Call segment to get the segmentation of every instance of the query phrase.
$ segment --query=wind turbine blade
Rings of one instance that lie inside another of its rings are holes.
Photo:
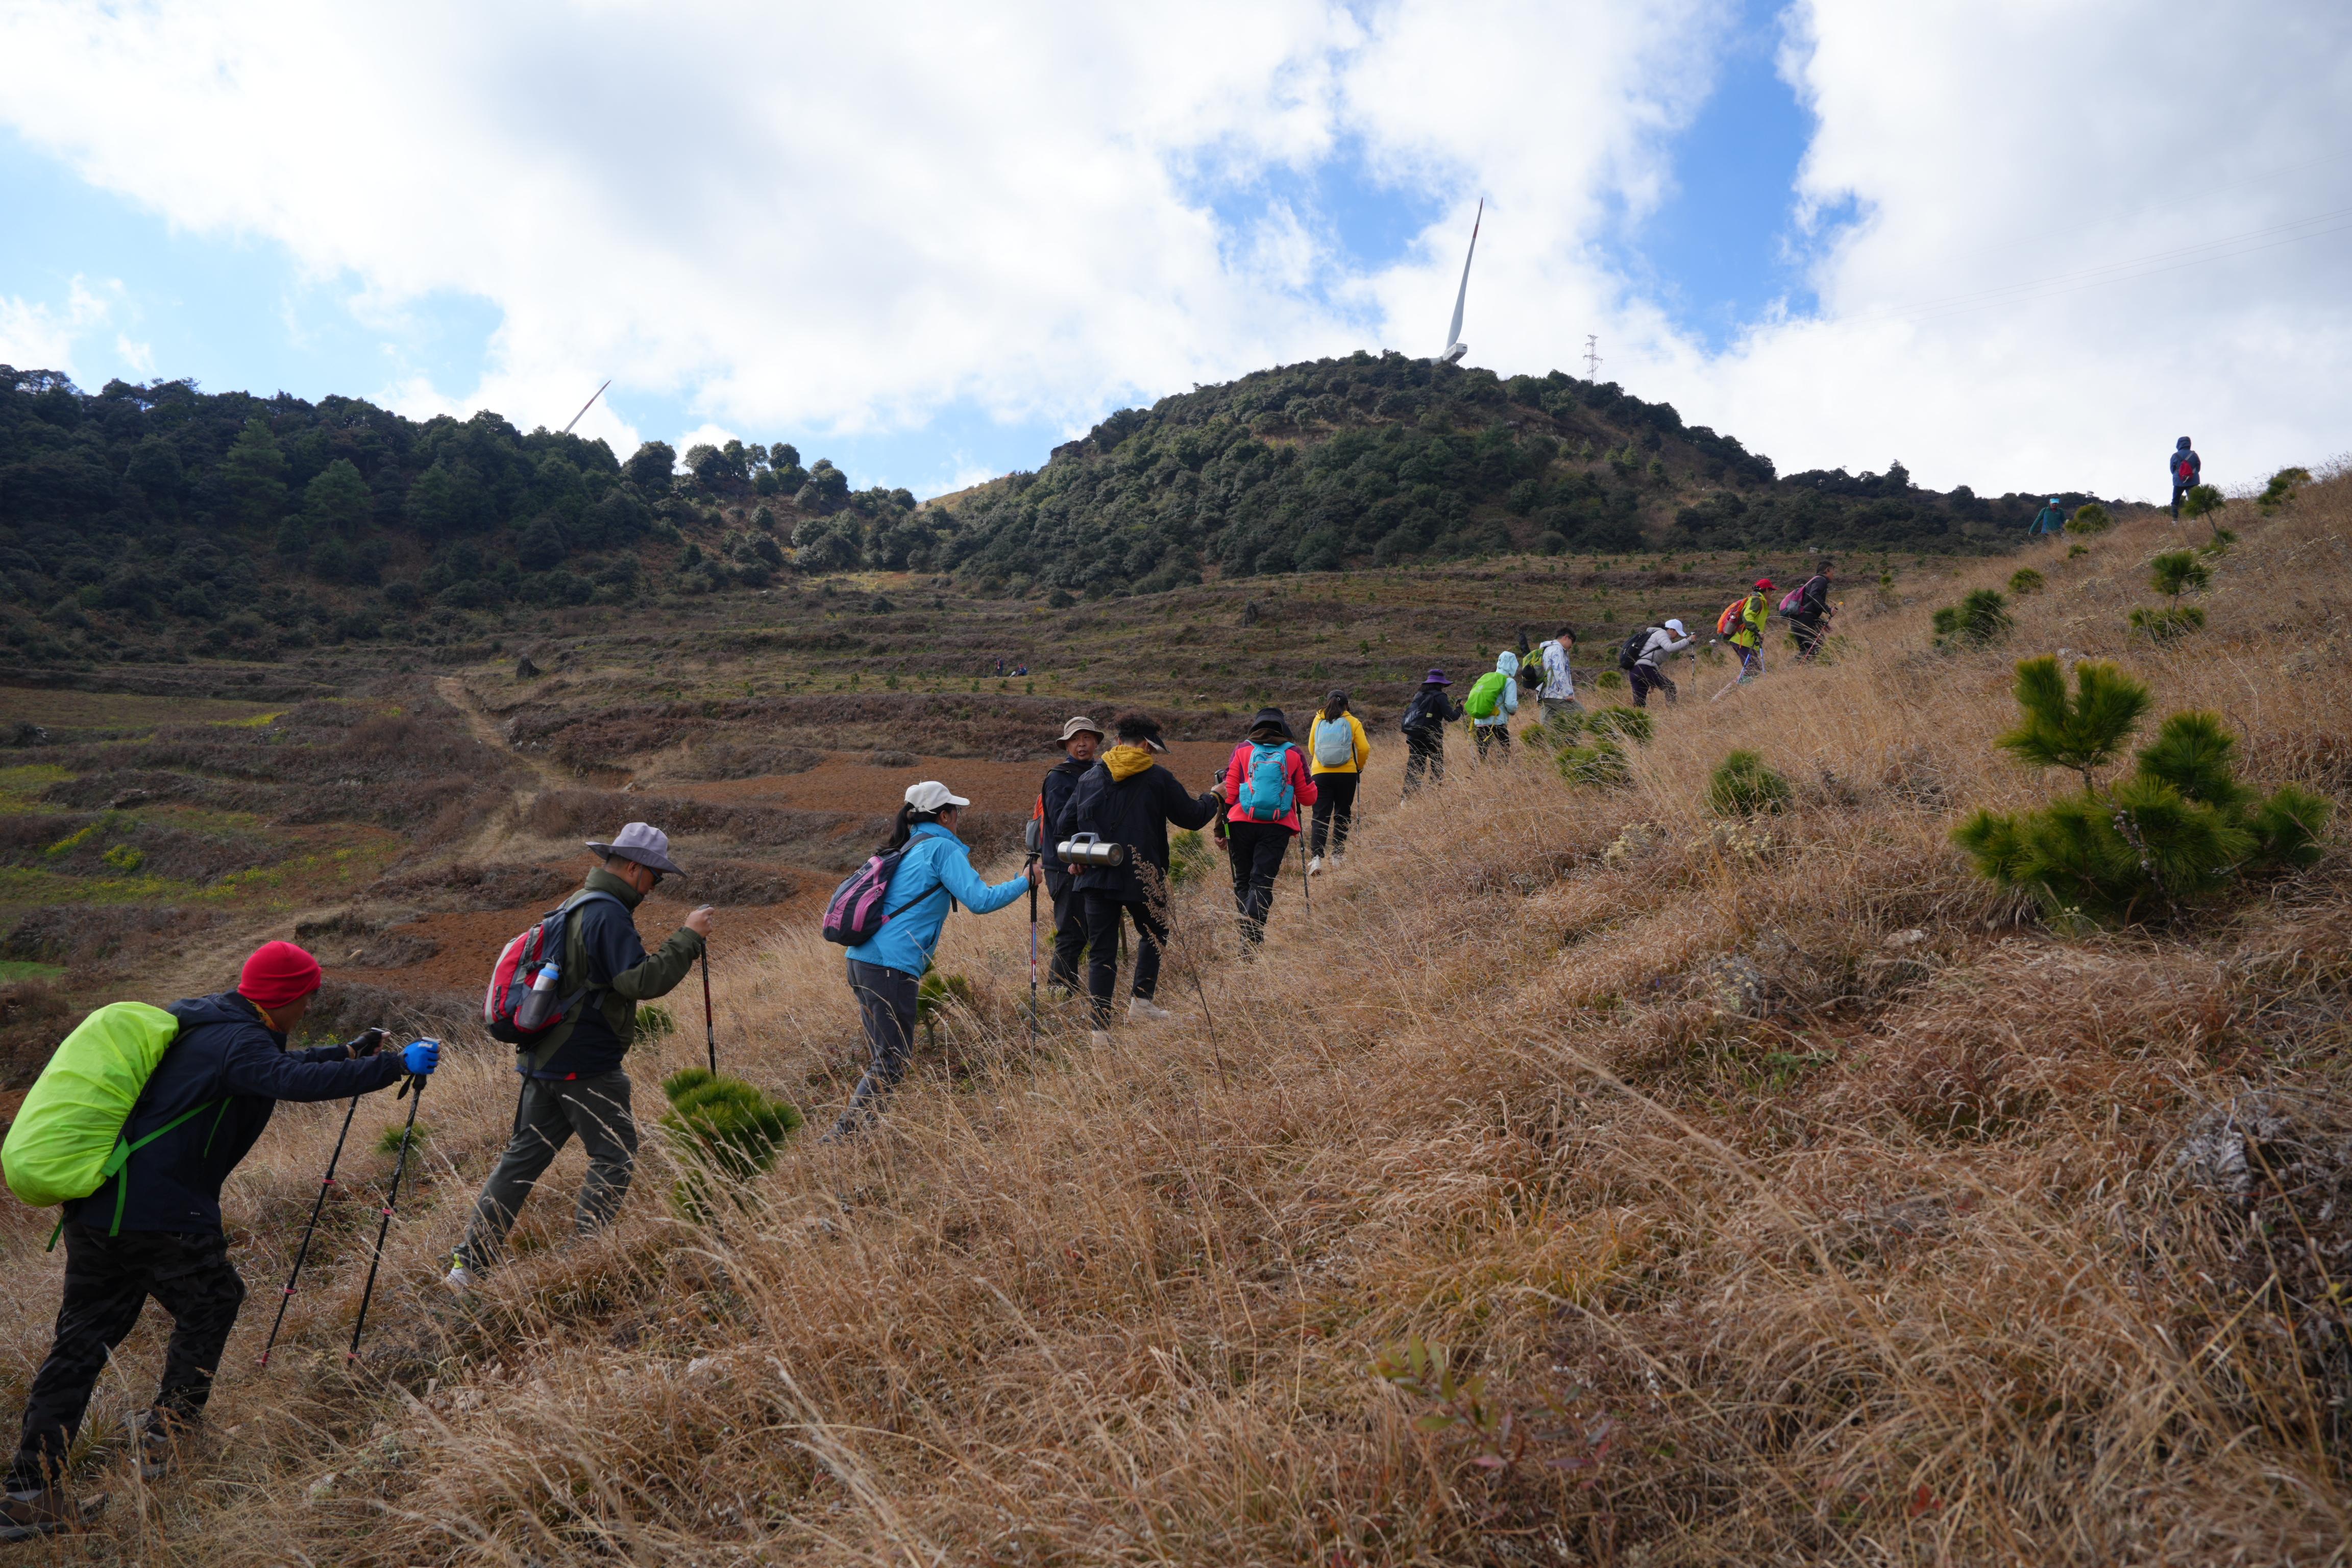
[[[587,402],[583,405],[581,409],[566,426],[562,433],[568,434],[601,395],[603,392],[612,384],[612,378],[608,378],[605,382],[599,386]]]
[[[1466,284],[1475,253],[1476,237],[1483,219],[1483,198],[1481,198],[1474,222],[1474,227],[1449,329],[1446,347],[1450,349],[1460,341],[1466,300]]]

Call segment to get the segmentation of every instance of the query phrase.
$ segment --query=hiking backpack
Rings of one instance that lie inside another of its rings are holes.
[[[893,877],[908,849],[912,847],[912,839],[908,846],[894,852],[876,854],[835,889],[824,910],[821,928],[824,939],[850,948],[873,940],[888,919],[883,910]]]
[[[579,1002],[595,986],[582,984],[571,992],[537,1028],[524,1029],[517,1017],[542,966],[562,962],[571,915],[580,906],[601,899],[627,910],[621,900],[610,892],[590,891],[568,900],[503,946],[485,992],[483,1013],[485,1030],[495,1039],[518,1047],[541,1043],[549,1031],[567,1024]]]
[[[1353,727],[1346,714],[1334,719],[1318,719],[1313,722],[1311,732],[1315,762],[1327,768],[1343,768],[1353,764],[1355,756]]]
[[[28,1205],[44,1206],[89,1196],[124,1167],[131,1154],[201,1113],[226,1109],[226,1098],[206,1101],[133,1142],[124,1141],[123,1129],[161,1058],[178,1036],[181,1021],[171,1013],[144,1004],[125,1002],[100,1007],[86,1016],[58,1047],[17,1111],[0,1152],[7,1186]],[[127,1184],[118,1189],[114,1232],[118,1234]]]
[[[1728,637],[1738,628],[1743,619],[1747,598],[1743,597],[1732,602],[1721,614],[1717,624],[1717,634]]]
[[[1287,757],[1291,748],[1287,742],[1252,742],[1247,768],[1239,788],[1234,808],[1260,822],[1276,821],[1288,816],[1295,806],[1295,792],[1288,774]]]
[[[1508,678],[1499,670],[1492,670],[1481,676],[1471,688],[1464,702],[1465,711],[1474,719],[1489,719],[1494,717],[1502,701],[1504,689]]]
[[[1618,652],[1618,666],[1621,670],[1630,671],[1635,667],[1652,634],[1660,628],[1646,626],[1637,628],[1627,636]]]
[[[1400,728],[1409,735],[1414,732],[1438,729],[1440,721],[1433,715],[1433,709],[1440,706],[1444,700],[1443,689],[1425,688],[1416,694],[1402,716]]]
[[[1786,616],[1794,615],[1799,610],[1807,584],[1799,584],[1781,598],[1777,606],[1778,613]]]

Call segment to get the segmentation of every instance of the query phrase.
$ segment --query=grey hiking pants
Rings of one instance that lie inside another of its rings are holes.
[[[587,1237],[611,1222],[629,1188],[638,1140],[630,1100],[631,1083],[625,1071],[617,1070],[590,1078],[572,1079],[526,1079],[513,1136],[478,1198],[457,1260],[465,1267],[480,1268],[496,1259],[525,1199],[562,1145],[577,1132],[588,1155],[589,1166],[577,1203],[575,1221],[578,1234]]]

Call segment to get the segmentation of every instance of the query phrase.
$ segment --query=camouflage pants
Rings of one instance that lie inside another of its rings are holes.
[[[70,1221],[62,1228],[68,1265],[52,1347],[34,1379],[24,1419],[22,1440],[7,1481],[11,1489],[29,1489],[58,1475],[82,1421],[89,1397],[112,1350],[131,1332],[151,1294],[175,1321],[153,1408],[156,1415],[187,1426],[200,1420],[224,1348],[247,1291],[228,1257],[223,1233],[126,1232],[116,1237]]]

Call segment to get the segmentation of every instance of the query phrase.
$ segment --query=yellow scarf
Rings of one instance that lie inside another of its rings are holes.
[[[1150,768],[1154,763],[1154,755],[1148,748],[1139,745],[1119,744],[1113,747],[1104,754],[1103,761],[1115,782],[1122,782]]]

